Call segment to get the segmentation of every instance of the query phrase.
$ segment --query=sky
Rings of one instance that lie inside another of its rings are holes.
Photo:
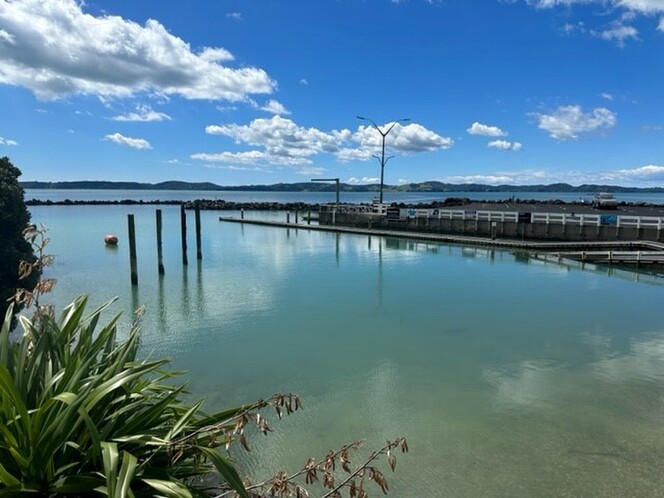
[[[435,180],[452,183],[516,184],[587,183],[641,187],[664,186],[664,0],[187,0],[0,0],[0,156],[7,156],[23,173],[22,180],[59,181],[96,180],[155,182],[178,180],[233,185],[305,182],[315,178],[337,178],[346,183],[378,183],[383,156],[386,185]]]

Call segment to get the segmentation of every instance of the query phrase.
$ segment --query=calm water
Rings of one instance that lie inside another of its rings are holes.
[[[243,467],[255,476],[268,475],[281,467],[295,471],[311,456],[323,456],[327,450],[355,439],[367,439],[367,448],[381,446],[386,438],[407,435],[412,452],[400,458],[396,474],[388,476],[392,497],[664,496],[664,322],[661,311],[664,280],[632,273],[583,270],[533,262],[507,252],[377,238],[220,223],[216,212],[202,212],[203,260],[197,264],[193,234],[189,233],[189,267],[181,265],[178,208],[164,206],[165,277],[157,276],[154,206],[32,207],[33,221],[49,225],[58,288],[50,298],[60,306],[86,290],[92,293],[95,305],[117,295],[121,299],[114,308],[128,316],[133,305],[145,304],[143,355],[172,358],[174,368],[187,369],[192,393],[206,397],[209,408],[228,407],[282,391],[300,393],[306,409],[279,422],[268,413],[274,433],[252,437],[254,452],[240,455]],[[139,286],[133,291],[129,283],[126,213],[135,213],[138,234]],[[115,250],[104,247],[103,234],[118,233],[121,242]],[[255,216],[284,217],[283,213],[251,213]]]
[[[27,189],[25,199],[32,199],[62,201],[66,199],[75,200],[112,200],[127,199],[152,201],[157,200],[172,200],[221,199],[231,202],[290,202],[327,203],[335,201],[335,192],[247,192],[225,191],[208,191],[106,190],[53,190]],[[512,196],[511,192],[494,192],[406,193],[384,192],[384,202],[425,203],[444,200],[449,197],[465,197],[473,200],[488,201],[504,200]],[[564,193],[521,192],[513,194],[518,198],[544,201],[556,199],[571,202],[592,200],[594,194]],[[619,201],[664,204],[664,194],[620,193],[615,195]],[[377,194],[369,192],[342,193],[340,199],[343,203],[370,203]]]

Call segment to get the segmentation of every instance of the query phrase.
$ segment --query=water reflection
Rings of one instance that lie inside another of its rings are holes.
[[[205,259],[193,267],[181,266],[178,210],[164,210],[166,276],[159,276],[154,261],[154,232],[139,231],[139,287],[130,288],[126,252],[107,253],[96,240],[67,245],[71,220],[50,223],[57,259],[58,300],[79,289],[121,295],[124,303],[148,305],[141,346],[146,354],[173,359],[175,368],[187,370],[193,394],[207,397],[207,408],[230,407],[281,391],[295,391],[303,397],[305,410],[279,423],[271,419],[274,434],[252,440],[258,450],[244,456],[245,469],[269,472],[284,467],[295,470],[311,457],[355,438],[365,438],[372,447],[398,435],[408,436],[412,453],[402,458],[389,486],[393,496],[480,496],[654,496],[662,493],[661,462],[664,457],[664,405],[664,332],[662,328],[660,287],[597,272],[532,260],[527,261],[507,251],[310,231],[303,227],[288,230],[218,222],[218,213],[202,213]],[[78,232],[103,223],[84,208],[73,208]],[[137,212],[138,223],[154,217],[152,209]]]

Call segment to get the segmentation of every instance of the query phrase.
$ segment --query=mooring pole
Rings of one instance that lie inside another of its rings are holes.
[[[161,275],[165,274],[163,262],[162,237],[162,210],[157,208],[156,213],[156,226],[157,246],[158,268],[158,273]]]
[[[309,210],[307,220],[307,224],[310,225],[311,223],[311,210]]]
[[[135,286],[138,284],[137,263],[136,250],[135,229],[134,214],[128,214],[128,228],[129,244],[130,266],[130,272],[131,284]]]
[[[297,208],[295,211],[295,224],[298,224],[298,217],[299,213]]]
[[[288,211],[286,214],[286,223],[289,224],[290,224],[290,214]]]
[[[183,202],[180,206],[181,228],[182,257],[183,266],[188,264],[187,251],[187,243],[186,230],[187,232],[186,223],[186,216],[184,204]]]
[[[202,260],[201,237],[201,230],[200,209],[200,205],[199,201],[195,201],[195,226],[196,236],[197,256],[197,260]]]

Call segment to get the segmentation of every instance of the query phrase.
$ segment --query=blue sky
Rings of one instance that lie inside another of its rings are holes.
[[[0,156],[7,155],[23,172],[23,180],[209,181],[222,185],[259,184],[306,181],[316,177],[337,177],[348,183],[374,183],[379,179],[381,136],[371,122],[356,119],[358,114],[372,119],[383,132],[395,124],[386,138],[386,184],[432,180],[497,184],[598,183],[631,186],[663,186],[664,171],[664,0],[187,0],[136,1],[132,0],[0,0]]]

